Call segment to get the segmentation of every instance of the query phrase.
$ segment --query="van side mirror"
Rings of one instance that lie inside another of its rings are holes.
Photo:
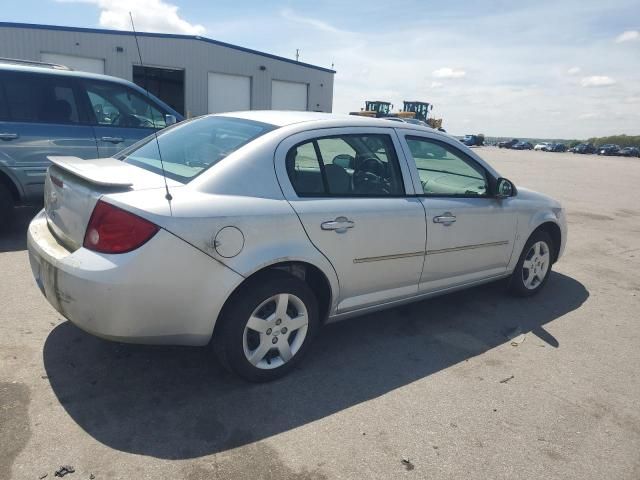
[[[496,194],[496,198],[506,198],[515,196],[517,192],[515,187],[512,182],[505,178],[499,178],[497,182]]]
[[[177,119],[175,115],[169,114],[165,114],[165,123],[167,127],[173,125],[177,123]]]

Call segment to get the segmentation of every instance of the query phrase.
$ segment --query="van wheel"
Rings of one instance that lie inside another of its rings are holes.
[[[0,183],[0,231],[6,229],[9,225],[13,217],[13,213],[14,203],[11,193],[4,184]]]
[[[524,297],[533,295],[539,292],[547,281],[551,271],[554,247],[550,237],[545,231],[538,231],[531,235],[524,248],[510,280],[509,287],[510,292],[515,295]]]
[[[283,271],[273,270],[249,280],[239,291],[235,293],[224,308],[215,331],[213,341],[214,350],[225,367],[248,381],[257,382],[271,381],[288,373],[302,359],[319,327],[318,308],[316,297],[308,285],[300,279]]]

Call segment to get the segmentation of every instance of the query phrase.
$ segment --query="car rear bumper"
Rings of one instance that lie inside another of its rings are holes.
[[[227,297],[242,280],[240,275],[165,230],[161,230],[147,243],[135,251],[117,255],[100,254],[83,248],[71,252],[63,247],[51,233],[47,224],[46,214],[43,210],[32,221],[28,230],[28,246],[30,263],[36,282],[51,305],[63,316],[82,329],[94,335],[111,340],[135,343],[189,345],[203,345],[209,342],[218,315]]]

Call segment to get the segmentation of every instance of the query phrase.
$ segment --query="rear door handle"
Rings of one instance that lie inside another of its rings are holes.
[[[13,140],[19,138],[19,134],[15,133],[0,133],[0,140],[7,141]]]
[[[104,136],[100,138],[101,141],[113,143],[115,144],[124,142],[124,138],[120,137],[114,137]]]
[[[442,224],[445,226],[449,226],[453,223],[456,222],[456,218],[453,214],[449,212],[445,212],[445,213],[439,216],[437,216],[433,218],[433,222],[436,223]]]
[[[332,230],[338,233],[343,233],[347,231],[347,229],[353,228],[355,224],[354,222],[343,216],[339,216],[335,220],[323,222],[321,225],[322,230]]]

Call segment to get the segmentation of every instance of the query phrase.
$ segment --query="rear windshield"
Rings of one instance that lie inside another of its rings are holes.
[[[166,176],[179,182],[186,183],[244,145],[275,128],[273,125],[242,119],[212,116],[199,118],[179,124],[158,134],[158,144],[153,136],[147,137],[144,142],[124,151],[119,157],[123,161],[162,175],[159,149]]]

